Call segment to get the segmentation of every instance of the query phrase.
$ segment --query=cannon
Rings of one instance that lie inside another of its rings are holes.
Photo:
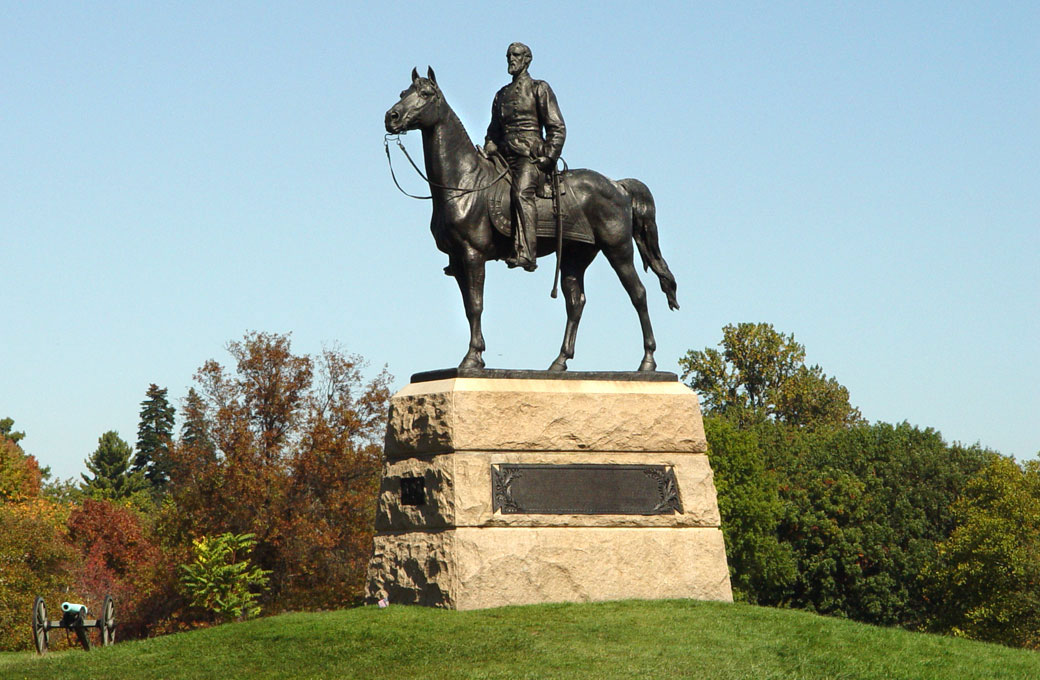
[[[100,618],[88,619],[88,608],[83,604],[63,602],[61,606],[62,618],[58,620],[48,620],[46,607],[43,598],[38,596],[33,604],[32,623],[32,632],[34,644],[38,655],[48,652],[49,632],[55,629],[64,629],[67,636],[71,632],[75,634],[81,646],[89,652],[92,645],[87,631],[93,627],[99,630],[101,647],[115,643],[115,625],[114,600],[110,595],[106,595],[103,601]]]

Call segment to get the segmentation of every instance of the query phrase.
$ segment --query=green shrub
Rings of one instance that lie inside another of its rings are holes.
[[[268,583],[268,572],[250,564],[248,555],[256,544],[255,535],[225,533],[212,537],[202,537],[193,541],[193,562],[181,566],[180,584],[191,605],[202,608],[227,621],[246,619],[259,614],[261,608],[257,602],[259,594],[251,589],[264,590]]]

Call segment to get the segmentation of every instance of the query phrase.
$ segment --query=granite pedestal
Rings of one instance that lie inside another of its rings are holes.
[[[563,378],[538,372],[453,370],[418,375],[391,399],[373,552],[367,583],[368,600],[467,609],[545,602],[669,598],[732,600],[724,544],[697,396],[671,374],[566,374]]]

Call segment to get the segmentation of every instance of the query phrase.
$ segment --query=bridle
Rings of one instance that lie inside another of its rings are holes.
[[[447,186],[433,182],[426,176],[410,156],[407,150],[400,141],[400,134],[406,134],[402,133],[388,133],[384,135],[384,148],[393,181],[401,193],[414,199],[423,200],[431,200],[433,196],[417,196],[409,193],[402,188],[395,175],[389,150],[389,140],[393,139],[414,169],[430,186],[446,190],[460,192],[448,198],[453,199],[471,193],[486,190],[504,178],[509,172],[508,166],[493,180],[481,187],[467,188]]]

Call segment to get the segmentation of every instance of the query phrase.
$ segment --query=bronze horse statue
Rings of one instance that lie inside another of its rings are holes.
[[[418,129],[422,134],[425,166],[433,203],[431,229],[438,248],[450,256],[447,271],[457,279],[470,328],[469,349],[458,368],[483,368],[484,341],[481,326],[486,261],[503,259],[513,253],[512,239],[493,226],[493,190],[505,184],[504,200],[508,202],[508,181],[502,181],[505,170],[480,154],[438,87],[432,68],[424,79],[413,69],[411,86],[400,94],[400,100],[385,114],[385,128],[390,135]],[[561,282],[566,304],[567,320],[561,351],[548,370],[563,371],[574,354],[575,338],[585,302],[584,272],[601,250],[618,276],[639,316],[645,352],[638,371],[656,371],[654,356],[656,344],[646,303],[646,292],[634,264],[633,240],[645,267],[656,272],[671,309],[678,309],[675,279],[660,252],[653,197],[644,183],[634,179],[615,181],[588,169],[567,170],[562,177],[575,218],[592,229],[586,243],[568,238],[562,249],[560,262]],[[538,235],[537,258],[556,252],[556,238]],[[497,213],[510,215],[508,204]]]

